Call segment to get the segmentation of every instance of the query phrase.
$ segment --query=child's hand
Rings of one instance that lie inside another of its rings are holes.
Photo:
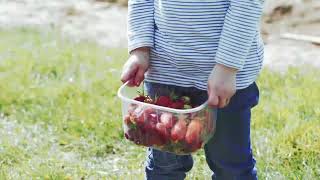
[[[230,98],[235,94],[236,90],[236,74],[237,70],[232,68],[230,68],[220,64],[217,64],[210,75],[208,81],[208,104],[215,107],[222,108],[228,105]]]
[[[147,70],[148,70],[149,66],[149,57],[150,49],[146,47],[142,47],[144,48],[139,48],[132,51],[130,54],[128,61],[124,65],[121,77],[121,81],[124,83],[128,81],[129,81],[129,86],[139,86],[140,84],[144,79],[144,75]]]

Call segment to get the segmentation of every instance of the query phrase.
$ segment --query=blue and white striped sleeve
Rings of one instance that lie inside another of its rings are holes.
[[[128,5],[128,48],[129,52],[130,52],[135,49],[141,47],[153,47],[154,43],[154,4],[153,0],[129,0]]]
[[[259,24],[263,9],[263,0],[230,0],[230,5],[225,18],[222,31],[219,42],[218,48],[215,59],[217,63],[233,68],[240,70],[243,68],[249,49],[252,44],[254,38],[259,30]]]

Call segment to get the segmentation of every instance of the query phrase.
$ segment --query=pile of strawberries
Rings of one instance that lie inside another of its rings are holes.
[[[135,98],[134,99],[134,100],[147,103],[150,104],[154,104],[160,106],[167,107],[175,109],[190,109],[194,107],[192,105],[191,107],[190,97],[186,96],[179,97],[172,94],[171,96],[160,96],[156,98],[153,100],[150,96],[142,94]]]
[[[207,117],[202,115],[194,114],[179,114],[167,112],[162,112],[147,106],[133,104],[129,104],[128,112],[124,119],[125,127],[125,137],[136,144],[146,146],[161,147],[160,149],[178,153],[191,153],[201,148],[203,143],[204,138],[209,130],[205,128],[210,128],[207,123]],[[189,97],[174,98],[175,100],[166,96],[161,96],[153,100],[148,96],[139,95],[135,100],[151,104],[178,109],[188,109],[192,108]]]

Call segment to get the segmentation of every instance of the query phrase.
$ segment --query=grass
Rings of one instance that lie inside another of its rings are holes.
[[[116,96],[116,91],[119,85],[118,74],[121,63],[115,64],[118,59],[125,59],[126,53],[114,51],[109,52],[90,43],[74,44],[67,41],[63,41],[58,37],[53,38],[50,34],[39,34],[36,32],[26,32],[22,30],[11,35],[6,32],[1,32],[2,42],[7,42],[0,44],[1,53],[2,57],[0,63],[1,80],[0,88],[2,92],[0,95],[0,103],[1,110],[4,114],[12,119],[23,119],[23,122],[33,123],[38,122],[45,122],[49,124],[56,124],[59,131],[68,133],[77,137],[84,136],[86,137],[93,132],[103,140],[108,140],[121,135],[117,132],[121,129],[119,126],[120,110],[109,105],[119,106]],[[103,131],[110,128],[108,132]]]
[[[145,150],[131,145],[123,139],[121,120],[120,102],[116,96],[116,91],[121,84],[119,78],[121,67],[127,56],[126,50],[106,49],[90,42],[75,42],[61,38],[58,32],[50,31],[41,31],[26,29],[0,31],[0,130],[0,179],[132,179],[142,179]],[[252,131],[252,141],[259,171],[259,179],[317,179],[320,175],[320,77],[320,71],[311,67],[290,68],[284,73],[273,72],[267,69],[263,70],[258,82],[261,92],[261,98],[259,106],[253,110]],[[210,179],[210,172],[205,162],[203,150],[195,155],[195,166],[188,175],[188,179]]]

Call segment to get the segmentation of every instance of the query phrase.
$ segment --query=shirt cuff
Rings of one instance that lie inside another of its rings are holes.
[[[141,47],[148,47],[152,48],[154,45],[153,39],[151,40],[152,39],[148,39],[144,38],[146,39],[138,38],[140,39],[133,40],[129,40],[128,47],[128,51],[129,53],[134,50]]]
[[[227,67],[233,68],[239,70],[240,70],[244,67],[245,61],[245,59],[231,55],[232,52],[225,51],[220,49],[220,50],[217,54],[215,58],[216,62],[216,63],[221,64]]]

